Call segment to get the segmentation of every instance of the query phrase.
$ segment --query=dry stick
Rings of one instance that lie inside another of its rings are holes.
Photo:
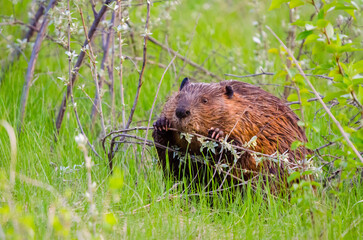
[[[100,69],[101,74],[97,73],[99,81],[98,82],[99,87],[101,90],[104,82],[104,71],[108,57],[109,53],[109,47],[110,43],[113,38],[113,30],[115,19],[115,15],[113,12],[111,19],[110,23],[111,23],[109,28],[108,31],[106,42],[104,49],[103,56],[101,64]],[[92,106],[91,114],[90,119],[91,117],[92,127],[94,124],[96,112],[99,112],[98,104],[100,101],[100,96],[97,91],[95,95],[94,103]]]
[[[34,45],[30,60],[28,64],[28,67],[23,88],[23,92],[21,98],[20,111],[20,121],[18,127],[18,131],[20,135],[21,131],[21,128],[24,120],[25,114],[25,110],[28,97],[29,93],[30,84],[34,74],[35,66],[38,56],[40,49],[40,47],[45,35],[45,32],[47,28],[49,20],[48,16],[49,10],[53,8],[57,2],[57,0],[51,0],[47,7],[46,11],[41,27]]]
[[[114,68],[115,50],[114,31],[114,29],[112,28],[110,29],[111,33],[111,37],[112,45],[111,49],[112,49],[111,57],[111,61],[109,65],[107,67],[109,79],[110,80],[109,89],[111,97],[111,125],[113,130],[115,126],[115,101],[114,82]],[[113,21],[112,25],[113,24],[114,26],[115,16],[116,18],[115,13],[114,11],[112,15]]]
[[[85,51],[81,50],[76,63],[72,71],[72,77],[70,80],[71,84],[67,86],[67,91],[64,97],[63,98],[58,114],[56,121],[56,136],[55,140],[57,140],[57,136],[59,133],[62,123],[66,109],[67,101],[70,95],[71,89],[73,87],[80,68],[83,62],[85,54]],[[99,24],[102,17],[108,9],[107,5],[111,3],[111,2],[115,0],[106,0],[105,4],[102,7],[98,13],[96,18],[95,18],[91,27],[88,33],[88,38],[91,42],[92,40],[94,35],[97,27]],[[83,45],[83,49],[84,48],[88,45],[88,40],[86,39]]]
[[[317,91],[314,87],[310,81],[306,76],[304,72],[300,66],[298,61],[296,59],[291,52],[281,40],[274,32],[270,27],[266,26],[266,27],[280,43],[287,52],[289,55],[293,60],[300,73],[308,84],[322,105],[324,109],[328,114],[340,131],[347,143],[351,148],[357,156],[361,162],[363,162],[363,158],[358,151],[354,145],[350,140],[348,136],[339,122],[334,116],[324,102]]]
[[[93,72],[91,66],[91,72],[93,76],[95,82],[96,90],[96,96],[98,95],[98,107],[101,123],[102,132],[102,136],[105,136],[106,134],[104,122],[102,107],[102,100],[100,97],[100,90],[97,77],[97,72],[95,54],[94,56],[93,50],[90,39],[89,39],[87,34],[87,30],[84,19],[83,14],[83,12],[81,8],[78,8],[80,13],[83,27],[86,38],[88,42],[88,44],[90,55],[89,54],[90,61],[93,67]]]
[[[198,24],[200,16],[200,13],[197,17],[194,28],[191,38],[190,37],[186,52],[184,57],[186,60],[189,53],[191,44],[192,44]],[[185,61],[184,61],[182,66],[179,71],[179,72],[176,77],[175,80],[175,82],[178,81],[179,78],[183,72],[185,67],[186,67],[187,62]]]
[[[271,75],[271,76],[275,75],[275,73],[267,72],[263,72],[261,73],[245,75],[239,75],[229,74],[225,74],[223,75],[239,78],[244,78],[255,77],[263,75]],[[333,77],[329,77],[324,75],[305,74],[305,76],[309,76],[313,77],[326,79],[331,80],[333,81]]]
[[[198,69],[203,72],[209,76],[213,77],[219,80],[219,81],[223,81],[224,79],[209,71],[203,67],[192,61],[188,59],[187,59],[175,51],[170,48],[169,48],[155,39],[151,37],[149,37],[149,41],[159,46],[163,49],[175,55],[180,59],[184,61],[190,65]]]
[[[143,159],[144,155],[144,153],[147,137],[148,139],[148,132],[150,127],[150,123],[152,118],[152,116],[156,101],[161,85],[163,79],[166,73],[171,65],[174,61],[176,57],[176,55],[175,55],[168,65],[163,74],[159,82],[158,86],[154,99],[150,113],[147,127],[145,136],[145,140],[142,149],[141,159]]]
[[[45,7],[40,2],[40,6],[35,15],[29,26],[30,26],[24,38],[26,39],[26,42],[29,42],[34,33],[39,20],[41,17],[42,15],[43,17]],[[21,52],[20,51],[16,51],[12,54],[10,62],[8,65],[4,65],[2,68],[2,75],[0,75],[0,84],[2,80],[4,75],[3,74],[8,70],[15,60],[19,57]],[[24,23],[21,23],[18,21],[13,22],[16,24],[20,24],[25,25]]]
[[[135,111],[139,96],[142,84],[143,83],[142,80],[146,65],[147,53],[147,44],[148,40],[150,37],[148,32],[150,15],[150,1],[147,1],[147,16],[145,26],[144,40],[143,49],[143,62],[141,70],[139,77],[138,86],[132,109],[131,110],[128,121],[125,127],[126,128],[128,128],[130,125],[132,121],[133,116]]]
[[[134,131],[145,130],[148,128],[146,127],[134,127],[136,128],[124,129],[123,129],[116,131],[110,133],[105,136],[102,141],[103,148],[105,151],[105,142],[108,137],[116,133],[122,133],[117,135],[112,138],[111,143],[115,141],[116,138],[122,138],[120,139],[122,140],[117,142],[122,143],[126,136],[127,137],[134,138],[138,140],[145,141],[145,139],[144,138],[133,135],[123,134],[125,132]],[[255,154],[258,156],[265,157],[268,159],[275,159],[277,158],[273,156],[274,154],[270,155],[255,151],[245,147],[232,144],[231,145],[232,147],[238,150],[245,151],[249,153]],[[190,135],[203,138],[206,140],[218,143],[220,143],[218,140],[210,138],[200,134],[194,133]],[[154,143],[156,146],[173,151],[175,151],[171,148],[160,144]],[[180,131],[174,128],[168,128],[168,131],[171,131],[180,132]],[[149,142],[152,143],[152,141]]]
[[[147,1],[147,16],[145,26],[144,42],[143,47],[143,62],[139,77],[138,85],[134,101],[133,106],[130,113],[128,121],[125,126],[126,129],[130,126],[136,107],[138,101],[139,95],[141,88],[143,82],[142,81],[143,75],[145,70],[147,57],[147,42],[149,38],[148,30],[149,26],[150,14],[150,1]],[[113,167],[113,163],[112,160],[114,156],[114,151],[115,153],[117,150],[119,145],[117,144],[116,145],[115,149],[116,148],[115,152],[112,148],[108,155],[109,161],[109,167],[112,174]]]
[[[76,104],[74,100],[73,90],[71,87],[70,97],[71,95],[71,100],[73,108],[76,118],[77,123],[81,133],[82,133],[86,140],[88,144],[92,150],[96,155],[97,156],[101,158],[100,156],[94,148],[92,144],[90,142],[84,131],[81,123],[79,117],[78,112],[76,106]],[[69,52],[71,52],[70,43],[71,36],[70,33],[71,18],[70,14],[68,16],[68,27],[67,31],[68,37],[67,47]],[[71,57],[69,54],[68,59],[68,79],[71,79],[72,75],[72,68]],[[70,9],[69,0],[67,2],[68,12],[69,14],[70,12]],[[71,83],[72,82],[68,82],[68,87]]]
[[[124,93],[123,74],[123,64],[122,45],[122,27],[118,32],[119,55],[120,57],[119,70],[120,88],[121,105],[122,119],[122,127],[125,128],[126,124],[125,102],[124,97]],[[122,9],[121,0],[119,3],[119,25],[123,24],[122,23]]]

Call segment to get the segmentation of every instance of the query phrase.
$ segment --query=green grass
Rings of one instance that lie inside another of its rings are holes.
[[[330,187],[319,187],[315,194],[297,192],[291,199],[255,193],[249,188],[242,194],[232,197],[225,193],[208,197],[204,195],[190,196],[181,187],[174,189],[174,182],[162,177],[162,170],[151,161],[157,157],[152,147],[146,156],[145,174],[139,174],[137,164],[141,154],[141,147],[129,146],[115,156],[116,170],[114,176],[109,176],[107,158],[99,142],[100,126],[98,122],[95,131],[91,131],[89,115],[92,104],[77,87],[85,83],[88,95],[94,96],[93,80],[88,69],[82,68],[75,90],[75,96],[81,120],[88,137],[95,145],[103,160],[90,153],[95,164],[92,168],[92,181],[96,183],[94,199],[97,210],[95,220],[89,213],[90,205],[86,197],[87,177],[83,154],[79,149],[74,139],[79,132],[72,108],[68,106],[58,141],[54,143],[55,120],[59,105],[66,88],[56,77],[67,76],[67,59],[63,49],[50,42],[43,42],[35,72],[37,79],[30,89],[23,131],[17,138],[16,182],[9,196],[10,142],[5,129],[0,126],[0,240],[3,232],[10,239],[87,238],[121,239],[289,239],[359,239],[363,237],[363,186],[360,180],[345,181],[340,188]],[[189,0],[183,2],[170,12],[171,20],[157,24],[156,19],[165,13],[165,3],[153,3],[151,15],[153,37],[163,42],[167,33],[169,46],[197,63],[204,63],[205,68],[221,76],[225,73],[244,74],[258,72],[261,65],[265,71],[279,72],[282,62],[254,43],[251,37],[261,30],[253,25],[253,21],[263,21],[262,30],[267,23],[281,38],[286,39],[286,27],[281,26],[281,21],[288,22],[288,10],[284,8],[271,12],[267,11],[269,3],[261,2],[254,4],[243,1],[197,1]],[[15,129],[18,123],[20,98],[27,65],[21,56],[6,73],[0,87],[0,118],[10,123]],[[147,65],[144,80],[133,124],[146,125],[141,121],[148,118],[158,83],[164,70],[154,65]],[[184,63],[176,59],[176,74],[171,68],[166,75],[160,90],[154,115],[159,113],[167,96],[178,88],[181,79],[187,75],[199,81],[216,81],[187,65],[183,74],[179,72]],[[125,61],[124,72],[126,109],[130,112],[137,85],[138,75],[130,62]],[[321,111],[314,122],[321,132],[314,132],[310,127],[306,130],[311,146],[318,147],[326,143],[321,136],[331,136],[327,124],[327,118]],[[150,59],[167,65],[172,57],[149,42],[148,53]],[[143,25],[141,18],[145,16],[146,6],[130,9],[130,20],[142,30]],[[282,79],[270,77],[244,79],[251,83],[283,83]],[[318,103],[312,103],[304,109],[305,119],[314,119],[316,110],[320,108]],[[24,1],[15,6],[15,12],[18,18],[22,19],[31,1]],[[13,40],[22,36],[18,26],[4,27],[3,35],[15,34]],[[103,106],[106,118],[110,120],[109,96],[106,91]],[[327,92],[326,82],[315,78],[314,83],[323,94]],[[282,94],[282,87],[264,86],[264,88],[278,96]],[[0,15],[12,15],[12,5],[7,1]],[[278,43],[268,34],[266,38],[268,48],[278,48]],[[261,54],[274,64],[264,67],[255,54]],[[342,145],[341,149],[334,147],[327,149],[325,153],[336,154],[349,149]],[[0,39],[0,49],[7,54],[6,41]],[[136,40],[140,57],[142,38],[137,34]],[[117,95],[117,112],[121,109],[119,96]],[[96,222],[96,230],[94,234],[91,222]],[[76,53],[80,48],[77,43],[73,43]],[[125,46],[126,54],[131,54],[130,48]],[[25,53],[29,58],[31,51],[28,47]],[[106,126],[111,130],[110,121],[106,120]],[[316,158],[316,166],[321,166],[320,161]],[[336,115],[341,110],[333,110]],[[319,176],[318,182],[325,178]],[[180,80],[174,78],[180,74]],[[51,186],[55,192],[49,190]]]

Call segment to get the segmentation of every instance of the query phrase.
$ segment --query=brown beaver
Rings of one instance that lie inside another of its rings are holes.
[[[160,162],[165,172],[169,172],[178,179],[185,177],[190,180],[195,179],[196,175],[208,182],[211,178],[215,178],[219,184],[223,178],[219,173],[215,173],[216,165],[223,163],[229,166],[230,170],[225,169],[224,173],[228,172],[236,179],[242,178],[246,180],[254,176],[269,176],[274,176],[275,180],[269,177],[263,177],[263,180],[273,182],[272,186],[285,186],[289,168],[303,168],[303,160],[310,151],[303,146],[301,146],[295,150],[291,150],[291,144],[297,140],[304,143],[307,141],[304,131],[298,124],[299,118],[283,101],[258,87],[247,83],[236,81],[225,81],[218,83],[192,83],[186,78],[182,81],[179,91],[173,94],[166,103],[160,117],[154,124],[153,137],[155,141]],[[195,135],[190,142],[180,136],[180,132],[191,134],[195,133],[221,141],[227,136],[227,141],[234,145],[254,150],[252,151],[242,151],[236,160],[236,156],[220,149],[210,152],[211,159],[207,162],[195,161],[189,156],[207,156],[208,152],[200,150],[202,145]],[[284,160],[279,161],[261,157],[254,152],[275,156],[283,154]],[[181,159],[180,154],[176,154],[173,149],[189,154],[188,158]],[[168,146],[168,153],[160,145]],[[175,127],[179,132],[169,130]],[[254,143],[246,144],[255,138]],[[213,167],[206,170],[208,165]]]

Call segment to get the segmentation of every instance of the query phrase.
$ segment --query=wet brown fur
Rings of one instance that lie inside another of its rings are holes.
[[[295,163],[305,158],[309,151],[302,146],[293,152],[290,148],[293,141],[308,142],[303,129],[298,126],[299,119],[296,115],[283,101],[258,87],[247,83],[236,81],[224,81],[220,83],[189,83],[169,98],[165,105],[160,117],[168,119],[172,127],[177,129],[181,132],[196,133],[206,136],[211,128],[218,128],[223,131],[225,135],[229,135],[228,140],[239,146],[250,141],[253,136],[257,136],[257,145],[252,150],[266,154],[283,153],[288,151],[289,161]],[[231,174],[248,179],[251,175],[242,173],[241,169],[267,173],[279,176],[280,185],[286,185],[286,171],[281,165],[273,163],[269,160],[257,165],[254,156],[245,152],[238,160]],[[200,144],[194,137],[191,144],[180,138],[180,133],[173,131],[164,131],[154,130],[153,137],[155,142],[168,146],[178,146],[183,152],[188,149],[189,153],[200,155]],[[164,170],[170,169],[173,175],[178,178],[185,176],[192,179],[194,175],[204,166],[200,164],[193,164],[191,172],[187,174],[180,174],[181,170],[185,166],[169,151],[167,160],[165,149],[157,148],[159,159]],[[190,112],[190,116],[179,120],[175,113],[177,107],[187,108]],[[226,95],[226,86],[230,86],[234,92],[232,96]],[[233,165],[233,159],[227,159],[229,165]],[[217,161],[219,156],[215,156],[215,163]]]

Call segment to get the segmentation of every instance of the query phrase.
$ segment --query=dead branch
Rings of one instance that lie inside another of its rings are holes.
[[[88,42],[89,52],[89,58],[92,65],[91,70],[91,72],[95,82],[96,91],[96,95],[98,99],[97,105],[98,109],[98,114],[99,112],[101,122],[102,136],[106,135],[106,133],[103,115],[101,98],[100,95],[100,90],[99,83],[97,78],[98,74],[97,75],[96,60],[95,55],[94,55],[92,46],[91,41],[88,37],[87,32],[87,27],[86,27],[83,15],[83,12],[81,8],[78,8],[81,18],[84,31],[86,38]]]
[[[149,34],[149,30],[150,10],[150,3],[151,2],[147,1],[147,14],[145,26],[144,40],[143,49],[143,61],[141,71],[139,77],[138,86],[135,97],[133,105],[130,113],[129,118],[125,126],[125,128],[128,128],[130,125],[132,121],[133,116],[135,111],[139,96],[142,84],[143,83],[142,80],[146,65],[147,55],[147,43],[149,38],[150,38]]]
[[[264,72],[262,71],[261,73],[245,75],[239,75],[229,74],[225,74],[223,75],[239,78],[244,78],[255,77],[263,75],[275,75],[275,73],[268,72]],[[324,75],[305,74],[305,76],[309,76],[319,78],[327,79],[333,81],[334,79],[333,77],[329,77]]]
[[[144,40],[143,49],[143,62],[139,77],[138,85],[134,101],[129,117],[129,118],[125,126],[125,129],[129,127],[132,121],[133,116],[135,111],[139,96],[142,84],[142,80],[146,65],[147,55],[147,43],[150,36],[149,35],[149,30],[150,10],[150,3],[151,2],[147,1],[147,14],[145,26]],[[114,156],[113,150],[110,150],[109,155],[108,154],[110,171],[112,172],[113,166],[112,160]],[[116,146],[116,151],[118,147],[118,143]]]
[[[71,100],[73,108],[76,118],[77,123],[79,128],[81,132],[82,133],[91,149],[96,155],[97,156],[101,158],[100,156],[94,148],[92,144],[90,142],[84,131],[81,123],[79,117],[78,113],[74,99],[73,92],[73,88],[71,88]],[[70,30],[71,22],[71,18],[69,14],[68,16],[68,20],[67,37],[68,35],[67,43],[68,47],[68,52],[71,52],[70,43],[71,35]],[[68,57],[68,79],[71,79],[72,75],[72,59],[70,54]],[[70,5],[69,0],[67,2],[68,13],[69,11],[70,13]],[[68,85],[72,83],[68,82]]]
[[[99,89],[103,89],[102,88],[104,81],[104,72],[109,53],[109,48],[111,41],[113,38],[113,30],[115,19],[115,15],[113,12],[110,23],[110,27],[108,28],[108,32],[106,41],[103,53],[103,56],[100,68],[100,73],[97,73],[99,81],[98,80]],[[96,112],[99,112],[98,105],[100,101],[100,96],[98,92],[96,92],[94,100],[94,104],[92,105],[91,116],[90,115],[92,127],[94,124]],[[91,0],[91,1],[94,5],[93,0]]]
[[[122,32],[121,28],[118,32],[118,36],[119,52],[120,61],[119,66],[119,70],[120,90],[121,105],[122,123],[122,127],[125,128],[126,124],[126,114],[125,110],[126,106],[125,107],[124,93],[123,74],[123,61],[122,36]],[[122,9],[121,0],[119,3],[119,13],[118,11],[119,22],[118,22],[121,27],[122,24],[122,20],[123,22],[122,15]],[[141,75],[141,72],[138,74]]]
[[[34,45],[30,60],[28,64],[28,68],[27,71],[23,88],[23,92],[21,97],[20,112],[20,119],[18,127],[18,131],[20,135],[21,129],[25,115],[25,110],[29,93],[30,84],[34,74],[35,66],[38,56],[40,49],[40,47],[45,35],[45,32],[47,28],[49,20],[48,16],[49,10],[53,8],[56,4],[58,0],[50,0],[49,4],[48,4],[42,24],[36,40],[34,44]]]
[[[152,118],[153,112],[158,95],[161,85],[163,79],[166,73],[171,65],[174,61],[176,57],[176,55],[175,55],[168,65],[163,74],[159,82],[158,86],[154,99],[150,113],[147,127],[145,136],[145,140],[143,145],[141,157],[141,161],[143,161],[145,147],[146,143],[146,139],[148,138],[148,131],[150,127],[150,123]]]
[[[219,81],[223,81],[223,79],[215,74],[209,71],[203,67],[196,63],[184,57],[175,51],[170,48],[169,48],[155,39],[151,37],[149,37],[149,41],[160,47],[165,50],[171,53],[173,54],[171,55],[175,55],[180,59],[192,66],[198,69],[203,72],[207,75],[215,78],[219,80]]]
[[[72,83],[67,87],[67,91],[63,99],[57,116],[56,123],[56,139],[57,141],[57,136],[59,133],[63,120],[66,109],[67,101],[70,95],[71,89],[72,88],[73,88],[75,82],[80,68],[83,62],[85,55],[85,51],[81,50],[78,57],[77,61],[72,71],[72,77],[69,81]],[[84,41],[83,48],[84,48],[89,44],[88,40],[89,39],[91,42],[96,31],[97,26],[99,25],[100,21],[105,13],[108,9],[107,5],[111,3],[111,2],[115,0],[106,0],[105,4],[102,7],[98,13],[96,18],[95,18],[91,27],[88,33],[88,38]]]
[[[363,163],[363,158],[354,145],[350,140],[348,136],[339,122],[334,116],[324,102],[315,88],[310,81],[306,76],[304,72],[300,66],[298,61],[296,59],[291,52],[281,40],[274,32],[270,27],[266,26],[266,27],[280,43],[287,52],[289,55],[293,60],[300,73],[313,91],[319,101],[322,105],[324,109],[333,121],[338,128],[347,143],[351,148],[354,152],[360,161]]]
[[[184,59],[188,59],[187,57],[189,53],[190,50],[190,46],[193,40],[195,35],[196,29],[197,28],[200,16],[200,12],[196,19],[194,26],[193,32],[188,42],[187,49],[185,54]],[[175,79],[175,81],[178,81],[179,78],[183,72],[185,67],[186,67],[187,63],[186,61],[183,61],[183,64],[180,69],[178,74]],[[202,67],[201,64],[200,67]]]

